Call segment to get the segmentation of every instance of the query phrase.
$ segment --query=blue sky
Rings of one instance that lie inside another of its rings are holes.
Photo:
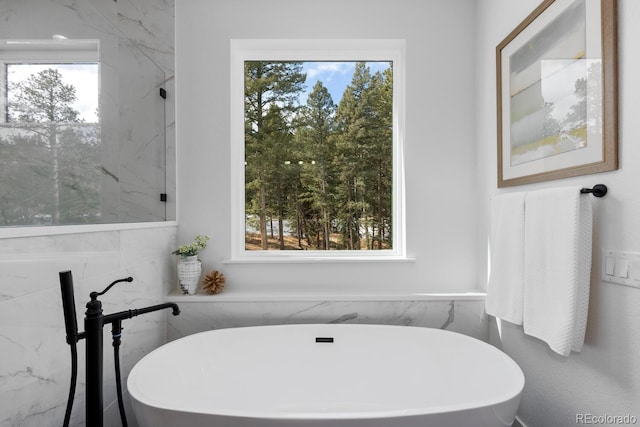
[[[301,104],[305,104],[308,94],[318,80],[328,89],[336,106],[339,102],[345,89],[351,82],[356,62],[333,62],[326,61],[322,62],[303,62],[303,70],[307,75],[307,79],[305,84],[306,90],[300,97]],[[378,71],[382,71],[389,67],[390,62],[367,62],[367,66],[369,67],[372,74]]]

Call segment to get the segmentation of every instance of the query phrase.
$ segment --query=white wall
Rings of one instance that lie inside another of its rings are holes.
[[[294,0],[229,0],[223,1],[177,0],[176,7],[177,138],[179,142],[179,241],[188,243],[198,233],[212,236],[209,248],[202,255],[204,271],[220,268],[227,278],[227,289],[246,290],[269,287],[292,288],[309,286],[339,292],[347,286],[358,289],[393,287],[424,290],[451,290],[476,288],[475,217],[475,149],[474,145],[475,95],[475,0],[422,0],[363,0],[314,2]],[[229,45],[232,38],[402,38],[407,42],[406,150],[407,250],[416,262],[410,263],[234,265],[223,263],[230,255],[229,108]]]
[[[601,248],[635,251],[640,251],[640,193],[637,186],[640,181],[640,130],[638,126],[640,81],[637,77],[640,64],[637,47],[640,36],[640,3],[636,0],[619,0],[619,131],[620,167],[617,171],[520,187],[509,190],[496,190],[496,159],[495,46],[539,4],[539,0],[482,0],[479,4],[479,22],[477,46],[477,143],[478,161],[477,180],[480,193],[478,253],[480,260],[487,260],[488,199],[494,194],[515,190],[526,190],[559,186],[604,183],[609,187],[609,194],[603,199],[593,199],[595,218],[594,258],[589,316],[585,346],[581,353],[564,358],[555,355],[541,341],[523,334],[522,328],[504,322],[501,336],[493,329],[492,341],[515,359],[525,372],[526,384],[519,417],[528,427],[567,426],[576,424],[576,414],[582,413],[618,415],[632,414],[640,418],[640,317],[640,290],[601,282],[599,264]],[[486,277],[486,262],[479,262],[478,277]]]

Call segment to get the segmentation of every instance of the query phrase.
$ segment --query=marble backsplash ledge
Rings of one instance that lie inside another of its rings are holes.
[[[266,325],[306,323],[350,323],[381,324],[426,327],[445,329],[471,336],[486,342],[489,334],[488,320],[484,310],[484,300],[457,301],[453,300],[419,300],[417,301],[291,301],[179,302],[181,310],[180,316],[168,318],[168,339],[173,340],[195,333],[214,329]]]

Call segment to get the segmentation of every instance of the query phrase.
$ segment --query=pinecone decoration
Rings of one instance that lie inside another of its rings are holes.
[[[225,276],[216,270],[214,270],[207,274],[206,274],[203,280],[203,289],[207,292],[212,294],[216,294],[221,292],[224,287],[225,283]]]

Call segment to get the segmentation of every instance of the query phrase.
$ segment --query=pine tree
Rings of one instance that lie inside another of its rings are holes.
[[[344,241],[348,249],[361,249],[361,241],[363,232],[368,249],[382,249],[384,245],[389,247],[391,220],[392,160],[392,70],[388,69],[384,74],[378,73],[372,76],[365,63],[359,62],[356,66],[351,84],[347,88],[337,110],[338,136],[337,146],[340,183],[338,192],[339,208],[337,214]]]
[[[3,183],[10,183],[19,177],[20,185],[28,196],[19,202],[19,211],[2,213],[3,221],[27,224],[41,221],[40,217],[50,213],[52,224],[86,221],[88,216],[97,210],[97,195],[96,180],[91,177],[97,174],[94,167],[94,158],[97,152],[97,134],[88,126],[80,127],[83,122],[79,112],[71,106],[77,100],[76,87],[64,83],[61,73],[56,68],[49,68],[30,76],[25,80],[11,86],[8,112],[10,128],[14,129],[11,141],[5,141],[5,152],[13,151],[12,159],[27,169],[3,178]],[[10,144],[18,150],[9,149]]]
[[[330,250],[331,221],[334,209],[334,166],[333,157],[335,152],[334,123],[335,106],[327,88],[319,80],[314,86],[307,100],[307,104],[302,113],[304,126],[300,132],[302,136],[304,152],[300,157],[305,159],[301,179],[306,190],[301,197],[308,202],[312,210],[313,222],[317,225],[318,233],[321,237],[316,239],[316,246],[321,249]]]
[[[298,93],[302,90],[306,76],[301,71],[303,65],[299,62],[280,62],[246,61],[245,68],[245,180],[247,187],[245,202],[247,215],[258,215],[262,250],[267,249],[267,220],[269,213],[267,202],[269,187],[269,177],[273,175],[275,166],[274,159],[282,159],[279,153],[269,152],[269,142],[273,136],[267,123],[267,119],[270,109],[278,108],[284,120],[295,112]]]
[[[368,152],[370,156],[372,176],[369,188],[375,190],[370,193],[369,205],[373,207],[372,233],[374,237],[371,241],[370,249],[382,249],[391,247],[392,189],[393,129],[392,120],[393,108],[393,79],[392,68],[387,68],[384,73],[375,73],[369,92],[370,103],[373,107],[370,121],[368,126],[373,130],[371,148]]]

